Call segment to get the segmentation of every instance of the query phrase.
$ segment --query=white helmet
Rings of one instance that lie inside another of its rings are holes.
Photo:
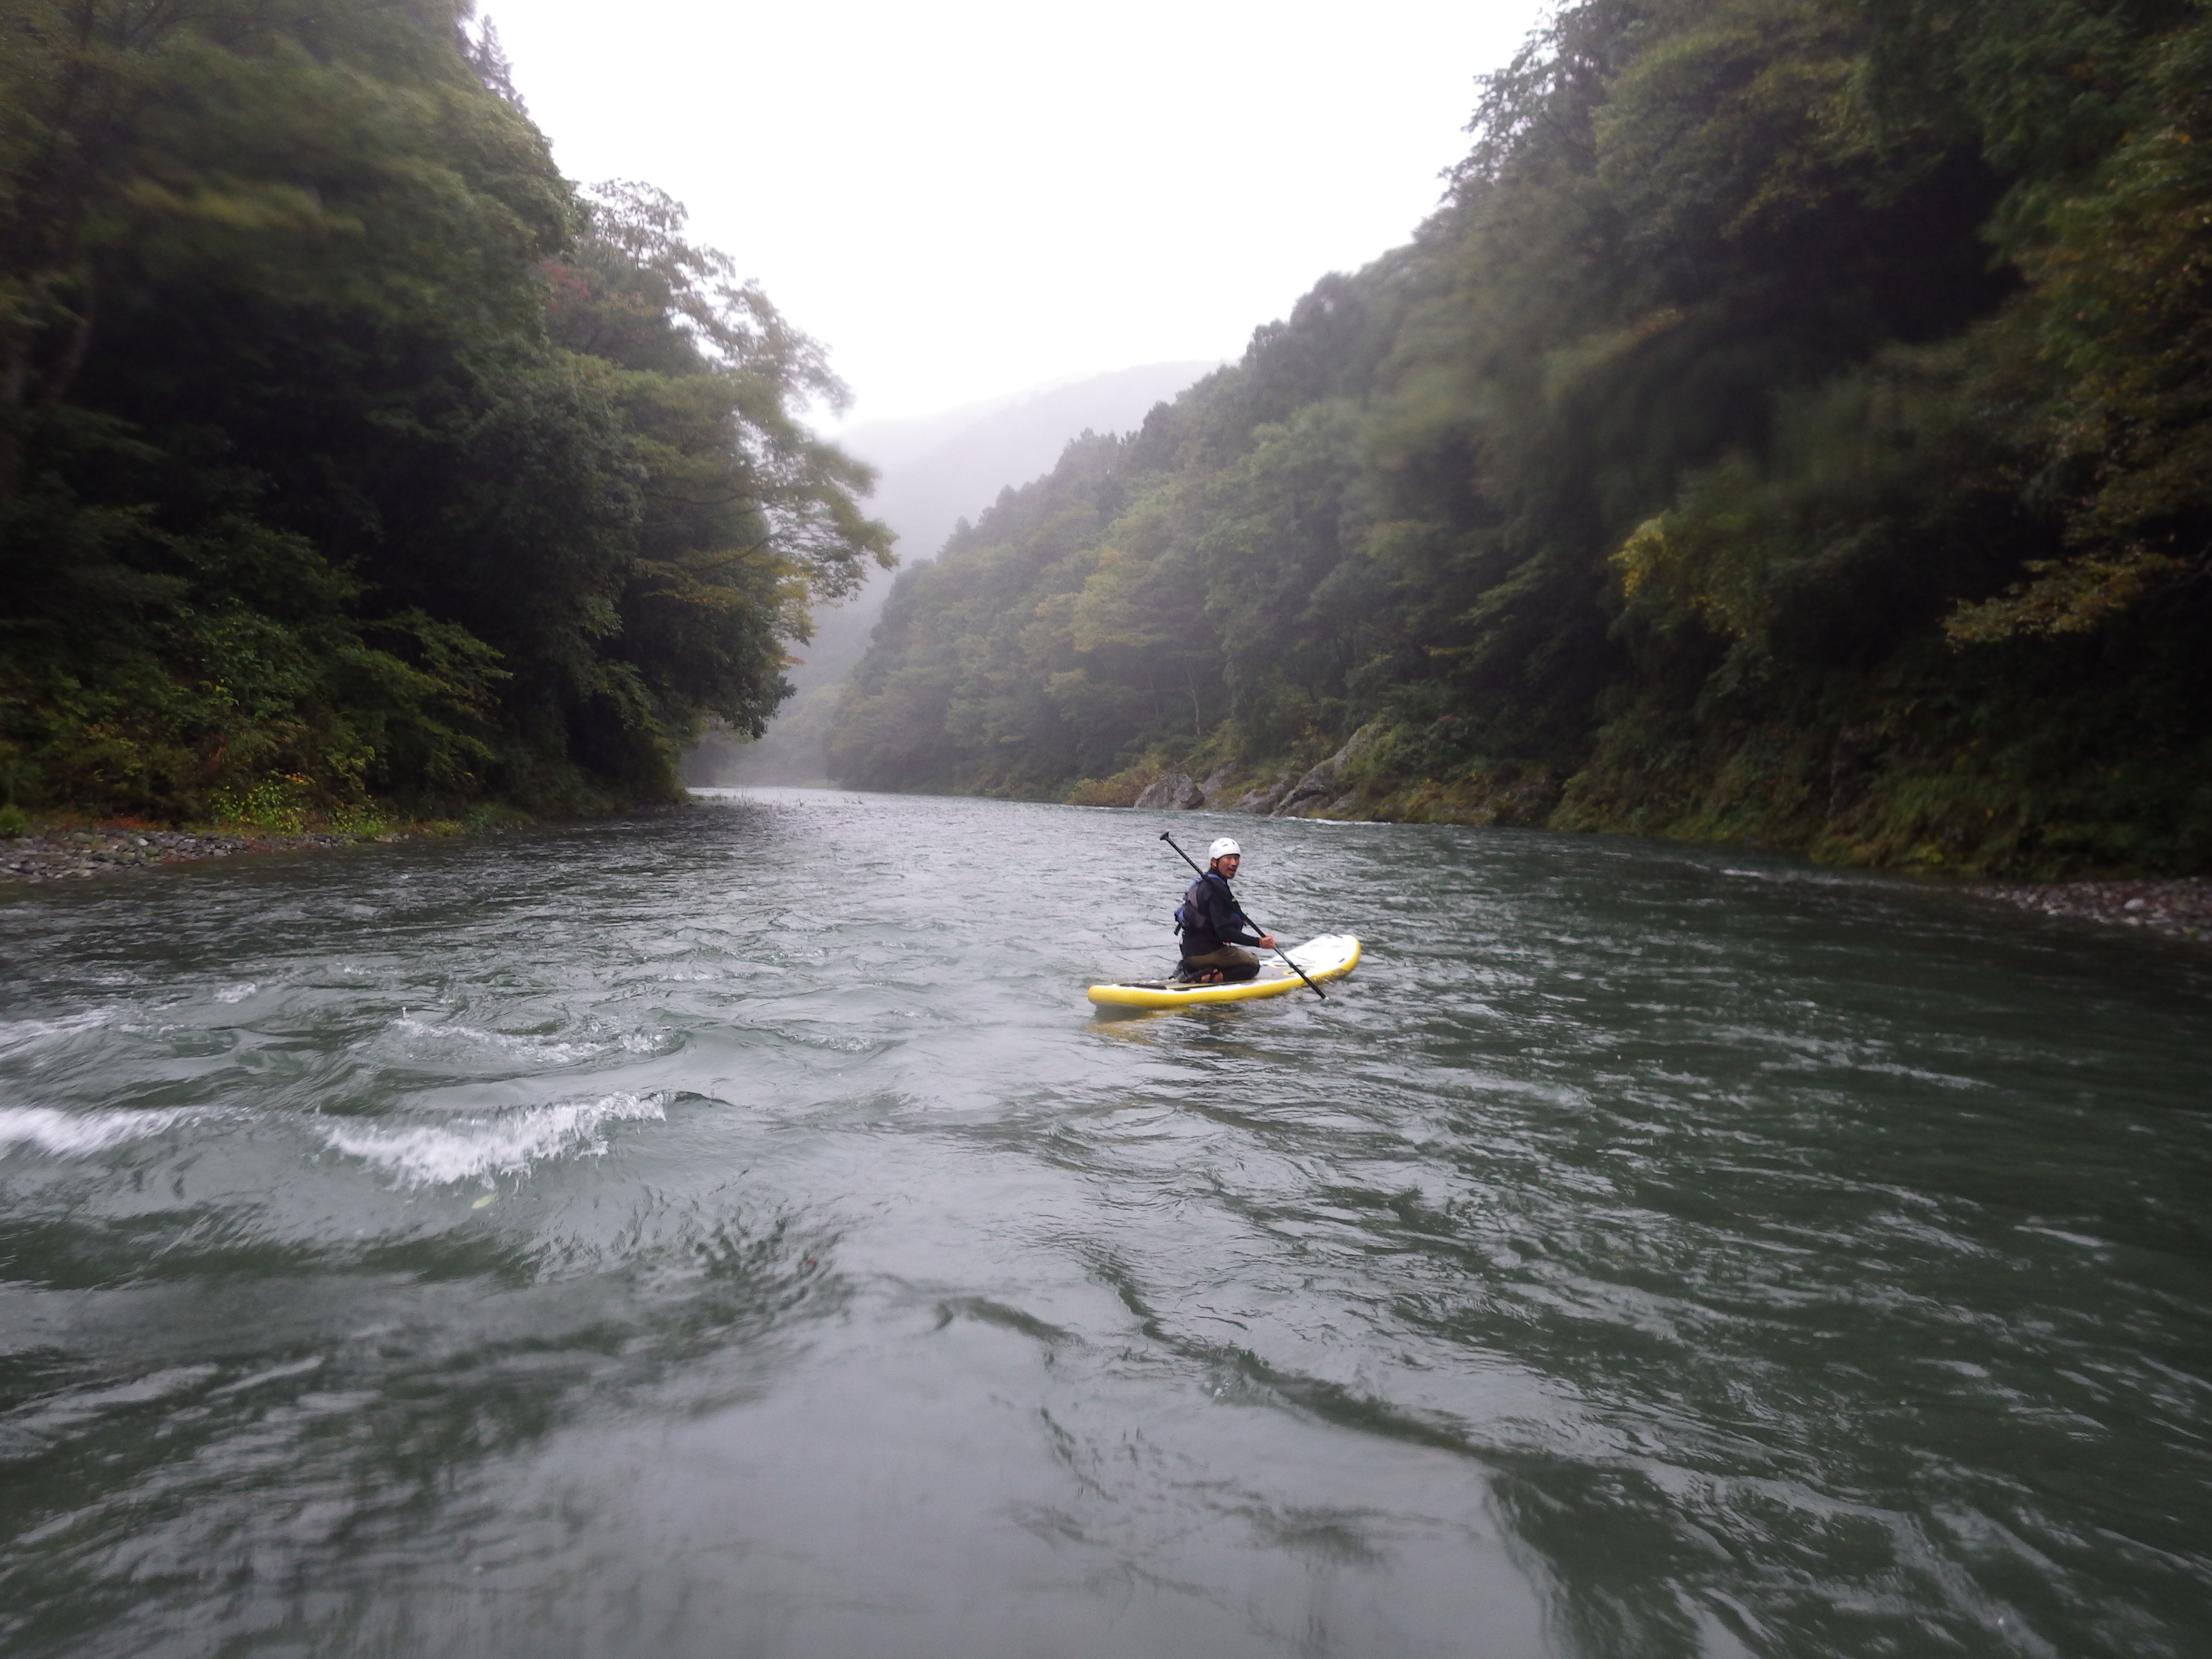
[[[1241,848],[1234,839],[1224,836],[1217,839],[1211,843],[1208,849],[1209,861],[1232,855],[1241,857]]]

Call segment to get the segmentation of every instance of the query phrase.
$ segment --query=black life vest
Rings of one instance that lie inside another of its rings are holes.
[[[1235,900],[1225,878],[1210,873],[1200,877],[1188,887],[1182,901],[1173,915],[1176,934],[1201,933],[1213,937],[1213,930],[1210,924],[1207,908],[1201,896],[1201,890],[1209,881],[1218,882],[1232,919],[1239,915],[1235,908]]]

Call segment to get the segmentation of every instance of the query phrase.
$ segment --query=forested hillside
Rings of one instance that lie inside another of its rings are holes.
[[[842,397],[820,351],[719,255],[684,242],[682,208],[645,185],[571,186],[514,96],[495,40],[445,0],[3,0],[0,7],[0,808],[289,825],[505,804],[557,811],[672,794],[673,747],[710,718],[756,730],[785,690],[779,670],[811,599],[849,589],[890,540],[854,504],[867,471],[813,438],[798,417],[805,400]]]
[[[1048,468],[1068,438],[1087,430],[1115,431],[1136,423],[1153,404],[1180,391],[1213,366],[1204,362],[1167,362],[1115,371],[1000,404],[938,416],[860,423],[840,433],[839,445],[878,472],[870,511],[894,532],[905,560],[931,558],[962,519],[980,515],[1001,491]],[[795,692],[758,738],[717,731],[705,737],[682,761],[684,779],[698,785],[818,785],[825,781],[829,729],[851,672],[865,653],[893,579],[887,572],[872,571],[857,592],[814,611],[813,636],[787,671]]]
[[[2212,15],[2196,0],[1581,0],[1482,87],[1471,151],[1415,240],[1355,275],[1328,276],[1244,355],[1124,437],[1085,441],[898,585],[833,733],[833,775],[850,785],[1125,802],[1164,768],[1204,778],[1209,805],[1753,838],[1843,860],[2037,872],[2212,865]],[[1289,786],[1330,757],[1325,793]]]

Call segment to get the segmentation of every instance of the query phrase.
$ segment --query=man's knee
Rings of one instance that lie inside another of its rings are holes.
[[[1216,974],[1224,981],[1231,982],[1247,981],[1257,976],[1261,959],[1247,948],[1233,945],[1224,945],[1213,951],[1182,959],[1182,971],[1185,976],[1193,978]]]
[[[1237,945],[1224,945],[1216,951],[1197,957],[1184,958],[1182,967],[1186,976],[1194,976],[1217,973],[1222,980],[1233,982],[1250,980],[1257,975],[1261,959],[1249,950]]]

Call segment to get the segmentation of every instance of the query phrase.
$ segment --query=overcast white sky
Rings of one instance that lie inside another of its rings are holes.
[[[589,182],[616,175],[655,183],[690,205],[696,239],[726,249],[796,323],[827,343],[865,420],[925,414],[1057,380],[1155,361],[1235,357],[1255,325],[1277,317],[1325,270],[1356,268],[1405,238],[1439,198],[1438,173],[1463,153],[1476,76],[1506,61],[1540,15],[1540,0],[1376,0],[1323,5],[1304,0],[1135,0],[1086,7],[993,0],[758,6],[689,0],[480,0],[514,61],[517,82],[567,174]]]

